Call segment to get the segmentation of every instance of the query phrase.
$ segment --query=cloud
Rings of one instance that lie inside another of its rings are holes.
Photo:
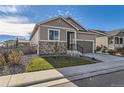
[[[23,6],[24,7],[20,6],[0,6],[0,12],[7,13],[7,14],[0,15],[0,35],[4,35],[17,36],[24,37],[26,38],[30,36],[29,32],[30,34],[33,30],[35,24],[30,22],[30,19],[28,17],[24,16],[21,16],[17,14],[19,13],[23,13],[25,7]],[[11,15],[8,15],[8,13],[13,13],[14,15],[15,16]],[[26,8],[27,10],[27,7]]]
[[[27,17],[21,16],[0,16],[0,22],[13,23],[29,23],[30,21]]]
[[[66,10],[68,11],[57,10],[57,14],[55,15],[67,16],[71,16],[72,15],[70,11]]]
[[[49,18],[50,18],[58,16],[72,16],[72,13],[68,10],[66,11],[57,9],[57,12],[55,14],[51,15],[45,15]]]
[[[29,36],[29,33],[31,33],[33,29],[34,25],[34,23],[30,23],[30,19],[29,21],[28,17],[22,16],[0,16],[0,35],[8,35],[17,36],[21,36],[25,37]]]
[[[33,29],[34,26],[33,22],[32,24],[16,24],[10,23],[0,22],[0,35],[6,35],[19,36],[23,36],[24,37],[29,36],[29,33],[31,33]]]
[[[0,12],[7,13],[17,13],[18,11],[16,6],[0,6]]]

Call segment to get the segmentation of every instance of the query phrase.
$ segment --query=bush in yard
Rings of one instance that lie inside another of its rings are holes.
[[[106,53],[107,49],[107,47],[106,46],[102,46],[102,49],[101,49],[103,53]]]
[[[99,47],[98,45],[96,48],[96,51],[100,51],[101,49],[100,45]]]
[[[15,65],[21,64],[22,62],[23,56],[23,52],[21,51],[11,51],[11,53],[10,53],[8,58],[10,63],[10,64]]]
[[[3,49],[1,53],[4,57],[7,64],[9,62],[8,58],[10,51],[9,49]]]
[[[1,53],[0,55],[0,66],[2,66],[6,64],[5,58]]]
[[[108,53],[112,55],[115,55],[117,52],[117,50],[113,50],[112,49],[108,50]]]
[[[117,51],[118,53],[124,56],[124,47],[122,48],[118,48]]]

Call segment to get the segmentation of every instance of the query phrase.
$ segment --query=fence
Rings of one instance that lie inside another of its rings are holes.
[[[2,53],[2,54],[6,52],[8,53],[13,50],[20,50],[25,54],[33,54],[37,53],[37,46],[23,46],[19,47],[13,47],[9,48],[5,47],[0,47],[0,53]]]

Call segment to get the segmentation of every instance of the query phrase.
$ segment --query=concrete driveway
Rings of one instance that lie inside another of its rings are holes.
[[[82,55],[85,55],[83,56],[93,57],[99,60],[106,62],[115,62],[122,61],[120,62],[124,61],[124,57],[115,56],[113,55],[106,54],[92,53],[87,53]]]

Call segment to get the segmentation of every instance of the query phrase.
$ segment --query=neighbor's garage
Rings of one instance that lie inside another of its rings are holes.
[[[77,47],[79,50],[80,51],[84,53],[93,53],[93,41],[77,41]]]

